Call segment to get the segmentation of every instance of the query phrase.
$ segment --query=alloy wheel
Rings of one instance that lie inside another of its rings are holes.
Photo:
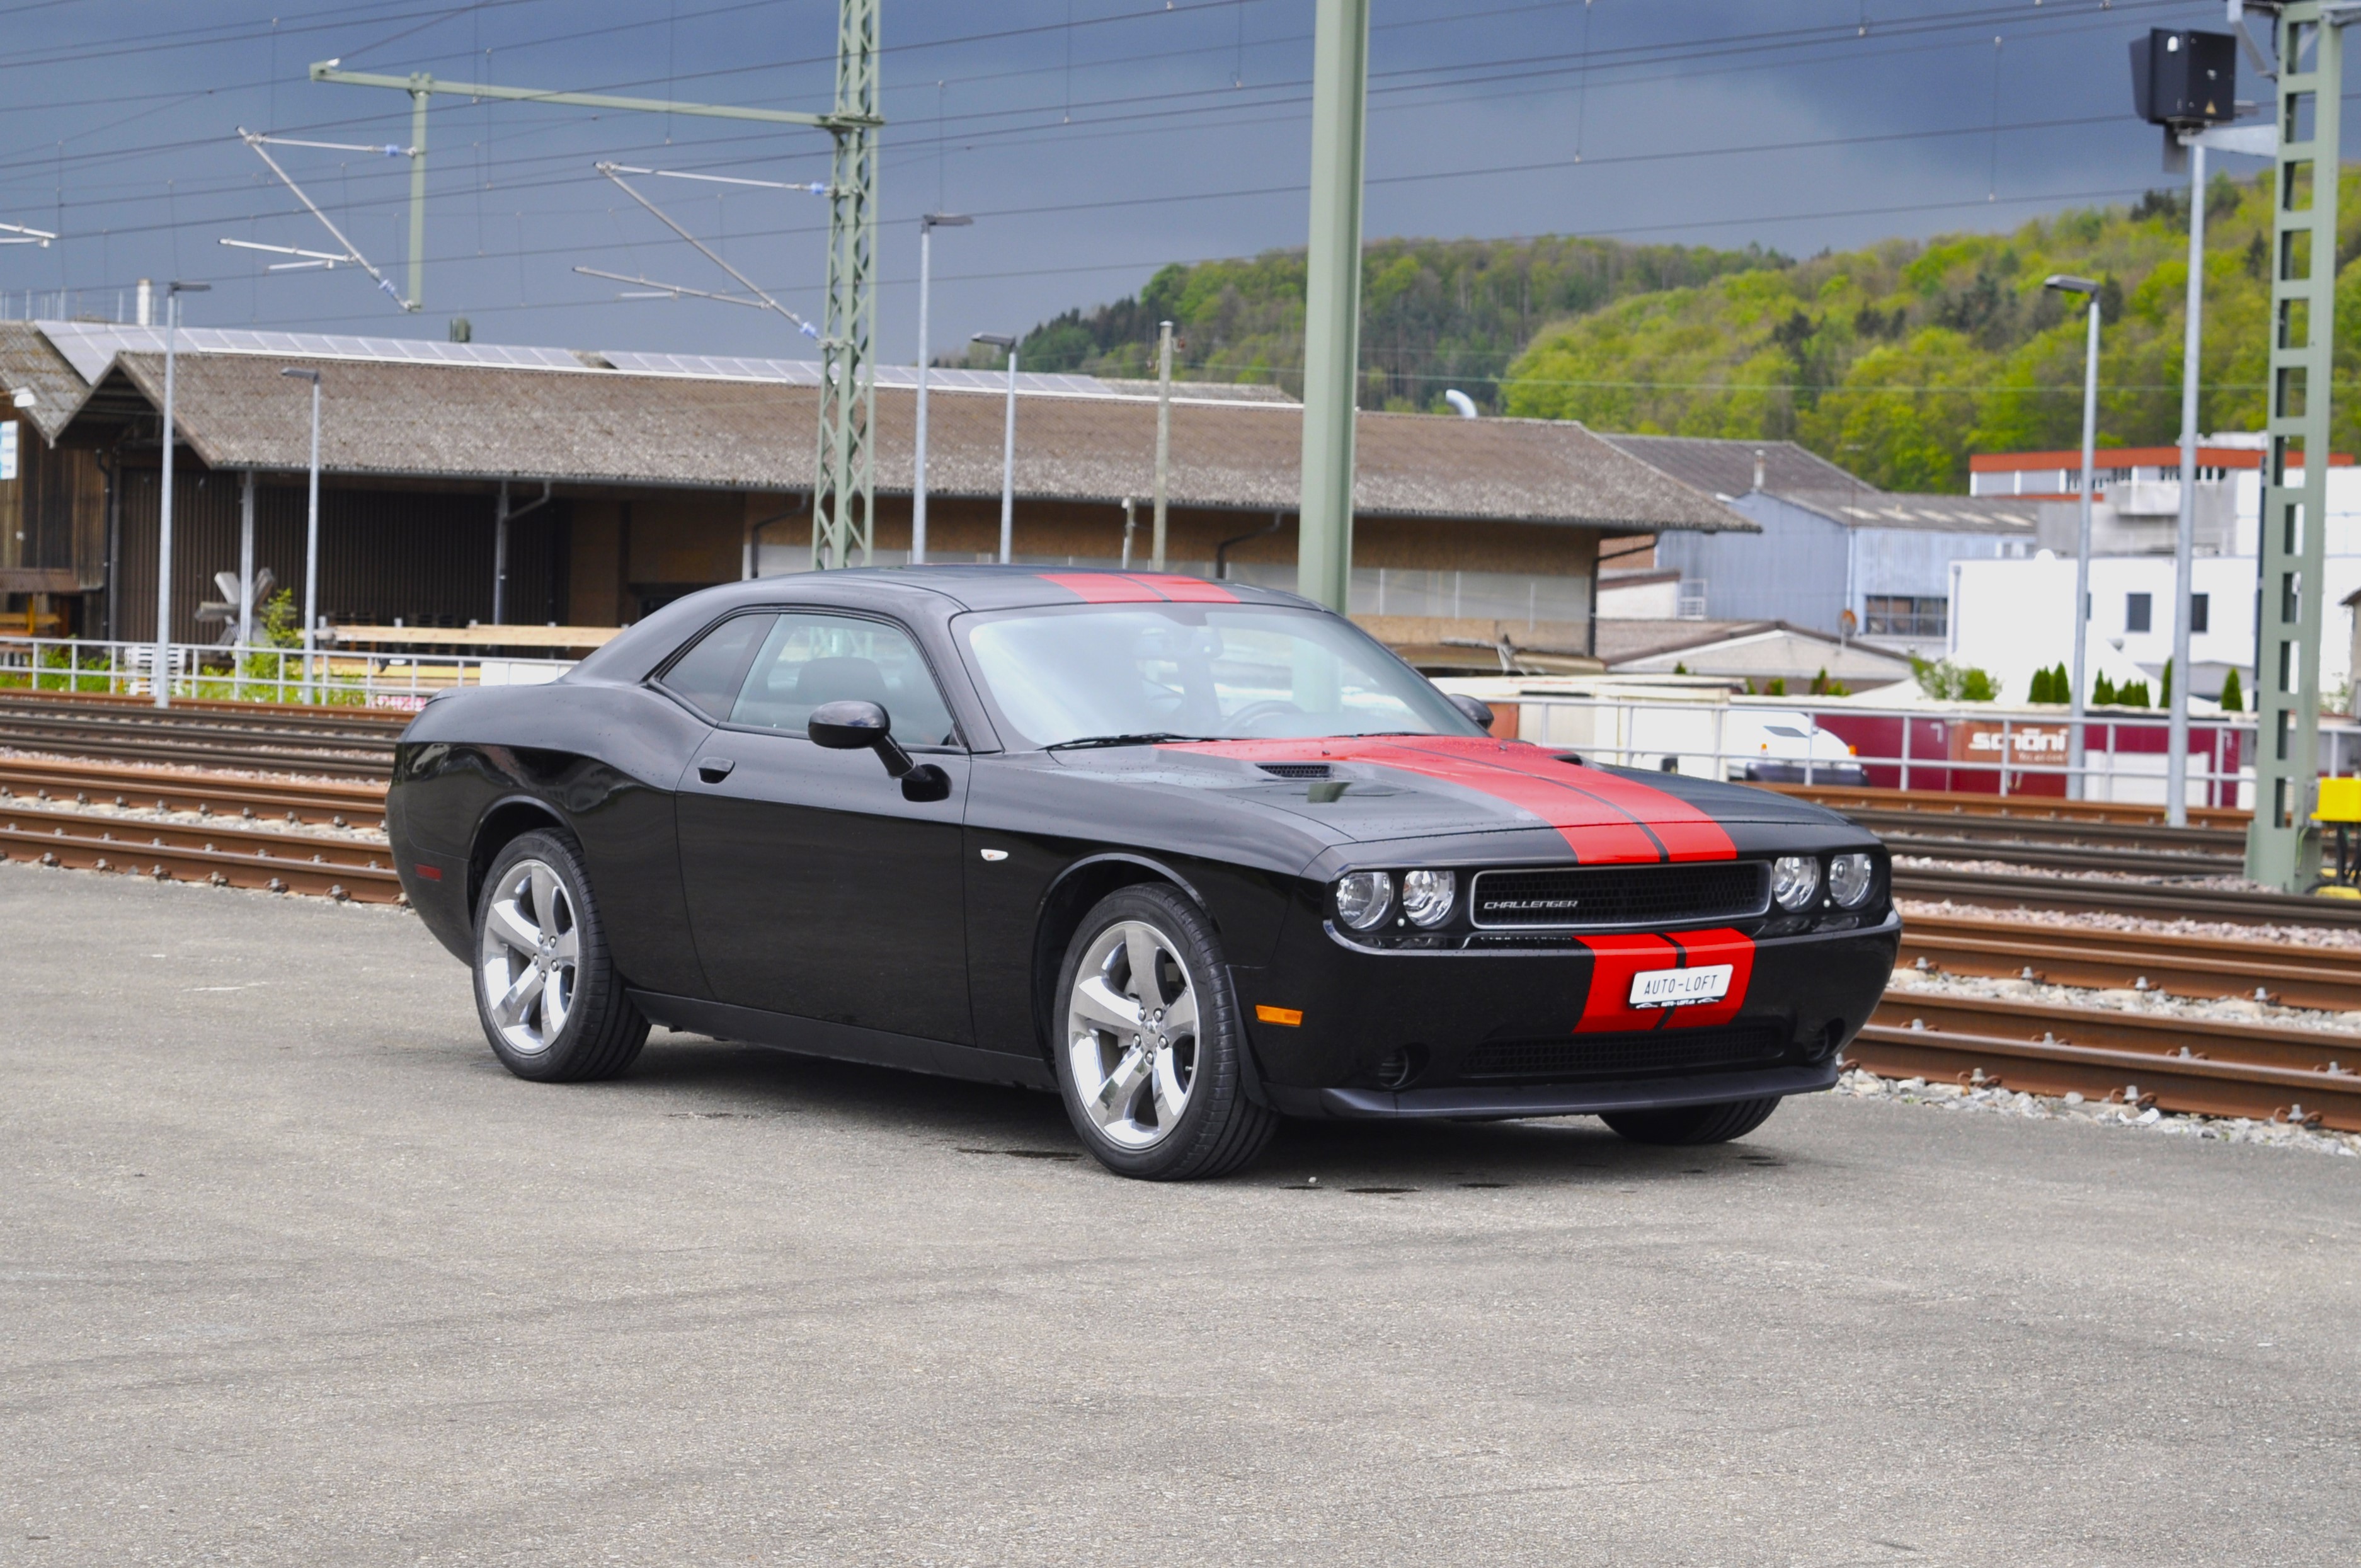
[[[1144,921],[1119,921],[1098,934],[1082,956],[1068,1002],[1067,1049],[1074,1087],[1092,1123],[1111,1143],[1133,1151],[1152,1146],[1172,1133],[1187,1106],[1197,1067],[1198,999],[1174,938]]]
[[[489,898],[480,938],[478,967],[481,986],[494,1024],[511,1050],[528,1057],[546,1050],[565,1028],[576,1000],[579,961],[579,942],[573,901],[559,872],[541,860],[525,859],[510,867]]]

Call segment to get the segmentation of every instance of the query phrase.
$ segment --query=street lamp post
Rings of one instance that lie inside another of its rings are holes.
[[[2060,274],[2045,280],[2045,289],[2082,296],[2087,316],[2085,389],[2083,404],[2080,512],[2073,619],[2068,790],[2070,798],[2081,799],[2085,792],[2086,733],[2085,720],[2089,579],[2092,521],[2095,435],[2101,319],[2101,285],[2089,280]]]
[[[281,376],[311,382],[311,425],[303,606],[302,609],[303,694],[306,704],[314,701],[313,658],[317,621],[316,600],[318,540],[321,409],[321,373],[316,370],[288,367],[281,370]]]
[[[1004,348],[1009,356],[1004,445],[1004,478],[1002,497],[999,562],[1005,565],[1013,562],[1013,467],[1016,407],[1017,339],[1009,335],[973,334],[972,341]]]
[[[918,355],[916,392],[911,564],[925,564],[927,543],[927,480],[928,381],[930,347],[929,327],[931,233],[935,227],[972,225],[972,216],[951,214],[928,214],[921,216],[921,268],[918,320]]]
[[[156,707],[168,709],[170,705],[170,664],[175,426],[175,370],[177,329],[180,313],[179,296],[184,292],[210,291],[208,283],[173,280],[167,285],[166,366],[160,488],[157,619],[151,676]]]

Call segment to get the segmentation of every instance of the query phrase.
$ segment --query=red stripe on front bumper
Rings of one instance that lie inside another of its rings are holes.
[[[1731,1022],[1741,1010],[1751,981],[1755,947],[1752,938],[1731,928],[1690,932],[1587,936],[1576,938],[1594,954],[1593,972],[1581,1016],[1573,1032],[1622,1032],[1708,1026]],[[1728,994],[1717,1002],[1674,1008],[1632,1008],[1628,1002],[1634,975],[1652,970],[1700,967],[1725,963],[1733,966]]]

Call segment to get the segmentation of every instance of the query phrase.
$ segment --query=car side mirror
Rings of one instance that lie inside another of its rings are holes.
[[[1449,702],[1464,715],[1488,732],[1494,722],[1494,713],[1490,707],[1476,697],[1463,694],[1447,694]]]
[[[873,750],[890,776],[901,781],[905,799],[919,803],[943,800],[950,795],[950,776],[937,765],[917,763],[890,734],[890,715],[882,705],[862,700],[850,699],[823,704],[814,709],[807,723],[807,735],[815,744],[827,750]]]

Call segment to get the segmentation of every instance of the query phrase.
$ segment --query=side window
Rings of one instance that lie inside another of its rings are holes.
[[[874,702],[887,709],[894,735],[906,746],[946,745],[953,740],[953,721],[927,665],[908,636],[898,628],[873,620],[813,613],[785,613],[777,617],[755,656],[729,717],[730,722],[801,733],[813,708],[829,702],[853,699]]]
[[[767,613],[735,616],[708,630],[663,676],[660,684],[718,722],[726,718],[744,682],[750,661],[777,618]]]

